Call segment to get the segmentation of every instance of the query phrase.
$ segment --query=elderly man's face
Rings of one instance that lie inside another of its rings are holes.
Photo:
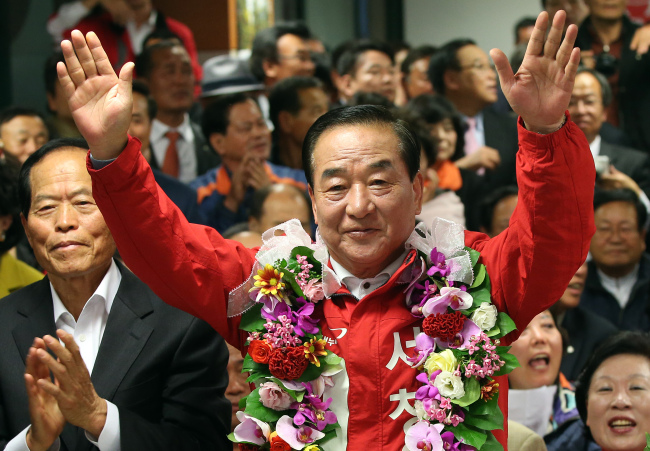
[[[15,157],[21,164],[25,162],[29,156],[48,141],[49,137],[48,131],[42,119],[37,116],[17,116],[0,126],[0,148]]]
[[[323,133],[315,145],[312,163],[313,169],[313,185],[310,189],[316,223],[333,259],[357,277],[373,277],[397,258],[404,250],[404,243],[414,229],[415,215],[421,211],[422,191],[422,176],[418,173],[414,180],[410,180],[406,164],[398,153],[399,141],[391,127],[382,125],[341,126]]]
[[[47,272],[49,276],[64,279],[87,276],[99,272],[105,273],[109,266],[115,250],[115,244],[102,215],[93,199],[91,180],[86,168],[86,151],[78,148],[66,148],[50,153],[32,168],[30,178],[32,197],[28,218],[23,218],[23,225],[38,262]]]
[[[584,72],[577,75],[569,106],[569,110],[572,119],[584,133],[590,144],[599,134],[603,123],[606,119],[606,111],[603,103],[601,86],[596,78],[590,73]]]
[[[183,47],[181,45],[156,50],[152,56],[153,67],[148,81],[151,94],[155,101],[160,112],[185,113],[191,108],[193,101],[194,78],[189,55]]]

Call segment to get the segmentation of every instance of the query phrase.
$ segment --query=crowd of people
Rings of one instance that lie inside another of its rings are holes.
[[[646,252],[650,214],[650,106],[650,28],[630,21],[627,0],[541,0],[541,18],[524,18],[514,26],[516,49],[509,62],[501,51],[488,54],[469,37],[417,47],[368,39],[354,40],[329,48],[301,22],[282,22],[256,33],[248,61],[222,54],[200,64],[191,29],[156,9],[151,0],[77,0],[63,4],[46,25],[58,49],[44,62],[47,114],[15,104],[0,113],[0,346],[0,449],[231,449],[227,435],[242,419],[240,402],[252,389],[242,372],[247,336],[227,313],[229,296],[252,272],[256,250],[271,238],[263,232],[295,218],[313,240],[325,244],[342,287],[331,304],[315,314],[333,339],[329,346],[345,359],[349,418],[330,449],[357,449],[364,441],[382,449],[402,449],[407,420],[415,413],[412,403],[389,425],[352,408],[373,378],[389,378],[410,391],[409,372],[389,373],[384,367],[397,345],[413,348],[415,322],[392,324],[405,295],[394,280],[410,259],[403,247],[416,224],[444,218],[465,228],[465,244],[481,252],[491,279],[494,305],[511,316],[520,330],[506,337],[520,364],[502,383],[501,410],[510,413],[507,428],[496,439],[513,450],[643,450],[650,427],[650,256]],[[385,303],[386,322],[369,308],[357,325],[359,339],[341,340],[368,303]],[[368,400],[368,410],[395,411],[393,394],[384,386],[377,392],[392,402]],[[362,338],[381,323],[385,331],[375,352]],[[526,82],[543,72],[558,77],[546,87]],[[379,363],[377,368],[355,363],[364,352]]]

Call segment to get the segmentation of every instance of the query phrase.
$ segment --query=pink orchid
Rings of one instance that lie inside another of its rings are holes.
[[[323,438],[325,434],[317,430],[305,425],[303,425],[296,429],[293,425],[292,418],[286,415],[280,418],[277,423],[276,428],[279,437],[289,444],[294,450],[303,450],[305,446]]]
[[[240,423],[233,431],[236,442],[246,442],[253,443],[260,446],[267,442],[270,434],[270,425],[250,416],[239,410],[236,415]]]
[[[406,431],[405,444],[409,451],[443,451],[443,442],[440,434],[444,426],[441,424],[437,424],[433,425],[426,421],[418,421]]]

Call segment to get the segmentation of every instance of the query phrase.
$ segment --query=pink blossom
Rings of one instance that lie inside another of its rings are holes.
[[[303,425],[296,429],[293,425],[293,421],[289,416],[285,415],[279,419],[276,426],[276,430],[279,436],[295,450],[302,450],[305,446],[323,438],[325,434],[308,426]]]
[[[267,441],[270,433],[270,425],[250,416],[239,410],[236,415],[240,423],[234,430],[233,432],[235,439],[239,442],[247,442],[262,446]]]
[[[260,400],[263,405],[268,408],[279,411],[288,409],[293,401],[293,398],[283,390],[274,382],[266,382],[261,385],[259,390]]]
[[[322,283],[319,279],[310,279],[302,288],[303,292],[307,298],[311,301],[315,303],[324,299],[324,293]]]

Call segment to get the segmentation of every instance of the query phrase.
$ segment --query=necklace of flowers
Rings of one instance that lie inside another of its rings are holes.
[[[438,240],[422,227],[411,245],[418,250],[419,262],[412,266],[413,278],[406,291],[408,307],[413,315],[423,319],[422,332],[415,338],[416,346],[409,364],[420,371],[416,379],[422,384],[416,393],[414,406],[418,420],[406,431],[405,444],[410,451],[457,450],[503,450],[491,431],[503,428],[503,416],[498,406],[498,385],[492,377],[508,373],[519,364],[506,346],[499,346],[499,339],[516,328],[506,313],[498,313],[490,298],[490,281],[484,265],[479,262],[480,253],[459,243],[458,229],[442,222],[443,237],[454,244],[441,250],[430,245]],[[240,329],[248,332],[248,349],[242,370],[249,373],[248,382],[257,385],[250,395],[240,401],[239,424],[228,437],[243,450],[302,451],[319,451],[324,443],[334,437],[339,426],[335,414],[329,408],[333,398],[324,399],[325,387],[335,386],[331,377],[342,370],[341,358],[327,349],[317,320],[311,317],[317,303],[326,297],[323,287],[323,264],[314,255],[313,246],[297,246],[286,256],[257,270],[249,295],[254,304],[242,316]]]

